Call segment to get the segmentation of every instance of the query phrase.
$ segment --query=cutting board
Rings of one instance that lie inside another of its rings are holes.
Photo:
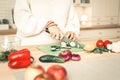
[[[66,50],[66,48],[61,48],[60,50],[52,51],[51,50],[51,46],[55,45],[59,46],[59,44],[51,44],[47,45],[43,45],[37,46],[38,49],[43,52],[47,54],[57,54],[64,50]],[[68,50],[71,50],[73,52],[79,52],[84,50],[81,49],[76,47],[72,47]]]

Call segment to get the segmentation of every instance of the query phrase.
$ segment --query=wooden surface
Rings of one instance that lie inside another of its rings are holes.
[[[114,25],[100,25],[88,26],[81,26],[81,30],[89,30],[102,29],[111,29],[120,28],[120,25],[116,24],[112,24]]]
[[[8,30],[0,30],[0,35],[7,35],[16,34],[17,29],[12,29]]]

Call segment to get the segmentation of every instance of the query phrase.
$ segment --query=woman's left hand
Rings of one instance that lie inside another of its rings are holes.
[[[64,36],[62,31],[56,26],[53,26],[48,28],[50,33],[50,36],[55,39],[60,40],[64,37],[62,36]]]
[[[76,41],[76,37],[77,38],[75,33],[71,31],[69,31],[65,33],[65,37],[66,37],[74,41],[75,39]]]

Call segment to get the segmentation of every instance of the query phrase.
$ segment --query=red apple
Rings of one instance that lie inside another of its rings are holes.
[[[42,73],[44,74],[40,74],[35,77],[34,80],[55,80],[53,76],[52,76],[47,73]]]
[[[55,79],[56,80],[67,80],[67,72],[65,68],[63,66],[59,65],[53,65],[49,67],[47,71],[47,73],[54,77]]]
[[[45,73],[45,72],[44,68],[40,65],[33,65],[35,66],[31,66],[27,68],[26,68],[24,77],[25,79],[23,80],[34,80],[34,78],[38,75]]]

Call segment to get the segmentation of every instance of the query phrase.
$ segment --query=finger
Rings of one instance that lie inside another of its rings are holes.
[[[75,39],[76,41],[76,35],[73,33],[70,34],[70,39],[74,41]]]
[[[56,37],[56,34],[52,33],[54,34],[51,34],[51,37],[54,38]]]
[[[67,32],[65,35],[66,38],[69,38],[70,36],[69,32],[68,34]]]
[[[58,39],[59,41],[59,33],[57,33],[55,37],[55,39]]]
[[[60,41],[64,36],[63,33],[60,33],[59,36]]]
[[[74,36],[74,34],[72,32],[69,37],[69,39],[71,39],[72,40]]]
[[[76,36],[75,35],[72,39],[74,42],[76,40]]]

